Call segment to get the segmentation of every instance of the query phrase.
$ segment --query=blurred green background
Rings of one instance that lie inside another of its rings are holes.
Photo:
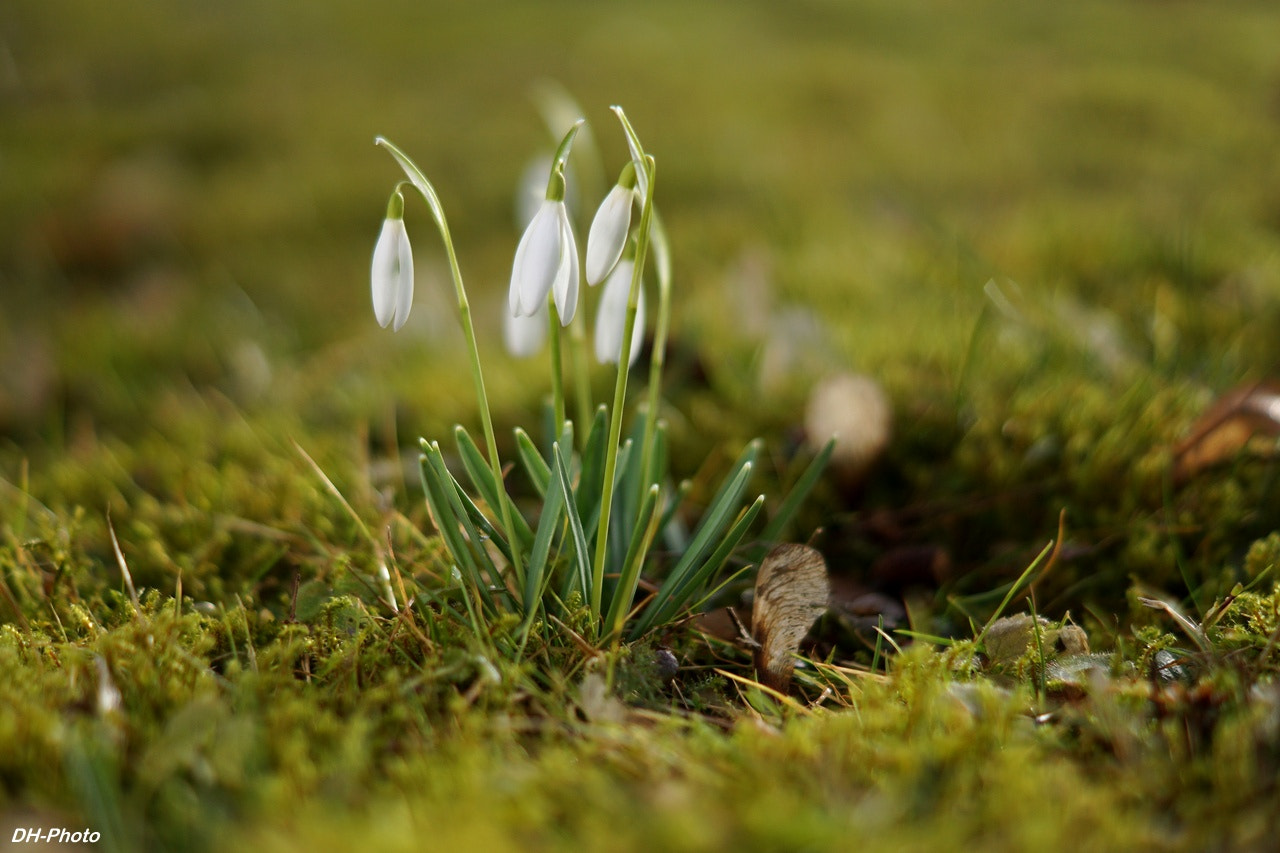
[[[509,362],[497,337],[516,238],[513,191],[529,157],[551,144],[532,96],[537,80],[557,81],[583,105],[604,159],[601,191],[623,162],[624,144],[606,106],[621,103],[659,162],[659,202],[673,240],[677,341],[709,374],[710,388],[676,400],[689,458],[760,430],[776,440],[796,426],[807,389],[824,372],[855,368],[881,379],[899,414],[883,504],[1055,485],[980,525],[962,518],[928,534],[982,559],[973,538],[1046,540],[1069,505],[1095,542],[1161,510],[1159,456],[1217,391],[1273,373],[1280,355],[1280,10],[1271,2],[1090,2],[508,3],[41,3],[18,0],[0,7],[0,453],[4,475],[59,513],[81,505],[95,518],[108,502],[181,507],[287,526],[316,524],[290,495],[312,487],[261,472],[279,457],[300,473],[288,437],[308,446],[344,489],[359,490],[368,443],[377,454],[474,418],[440,245],[417,198],[407,213],[418,262],[417,309],[396,337],[373,323],[367,284],[369,256],[397,168],[371,140],[383,133],[415,157],[440,190],[475,303],[499,423],[531,422],[547,386],[542,363]],[[1196,523],[1230,505],[1232,529],[1264,534],[1277,520],[1257,509],[1260,491],[1204,498],[1184,507]],[[160,525],[172,561],[186,552]],[[757,372],[778,361],[783,372],[762,380]],[[412,483],[394,499],[417,505]],[[237,493],[230,467],[250,477]],[[1209,555],[1239,553],[1234,539]],[[1115,485],[1133,474],[1133,494]]]

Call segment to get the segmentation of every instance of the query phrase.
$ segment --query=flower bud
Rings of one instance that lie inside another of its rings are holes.
[[[376,319],[383,328],[392,325],[393,331],[398,331],[408,318],[413,300],[413,263],[411,247],[403,219],[403,196],[397,191],[392,194],[387,207],[387,215],[373,253],[371,268],[372,299]]]

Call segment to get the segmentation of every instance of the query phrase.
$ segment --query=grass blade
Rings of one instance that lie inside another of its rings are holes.
[[[974,654],[981,645],[987,633],[991,627],[1000,617],[1004,610],[1029,577],[1051,551],[1055,543],[1051,540],[1013,584],[994,613],[990,617],[974,640],[973,651],[968,659],[971,663]]]

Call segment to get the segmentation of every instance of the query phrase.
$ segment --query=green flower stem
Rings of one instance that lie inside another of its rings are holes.
[[[414,187],[419,190],[432,213],[445,247],[458,304],[460,322],[467,343],[473,381],[475,386],[490,465],[494,475],[495,483],[500,484],[505,498],[505,485],[480,360],[476,336],[469,303],[444,212],[434,188],[414,162],[396,146],[384,138],[378,137],[374,142],[387,148],[409,178]],[[520,586],[524,584],[523,571],[515,528],[512,519],[511,500],[500,500],[499,512],[506,537],[511,546],[513,571]]]
[[[663,262],[663,256],[669,254],[665,230],[660,217],[655,212],[652,225],[655,250],[658,256],[657,271],[659,295],[659,304],[650,363],[647,406],[641,454],[641,489],[657,482],[660,472],[651,471],[654,438],[658,416],[662,377],[665,361],[665,351],[669,333],[671,285],[669,264]]]
[[[648,181],[637,237],[636,254],[628,301],[627,311],[611,413],[609,438],[606,447],[605,467],[595,557],[592,574],[591,613],[597,620],[601,615],[601,606],[610,517],[614,492],[614,485],[629,365],[626,355],[630,350],[635,332],[639,296],[653,214],[653,198],[656,175],[656,162],[652,156],[645,155],[645,165]]]
[[[475,385],[487,450],[495,482],[501,486],[503,499],[499,509],[505,535],[511,546],[512,567],[519,586],[523,586],[523,567],[521,563],[521,553],[512,516],[511,502],[506,493],[505,483],[479,357],[477,342],[469,304],[447,228],[442,224],[442,232],[458,299],[459,314],[469,352],[473,381]]]
[[[561,338],[561,321],[554,300],[550,297],[548,301],[549,309],[548,314],[550,327],[551,345],[551,359],[552,373],[551,377],[554,418],[553,440],[559,435],[564,426],[566,414],[565,409],[565,399],[563,387],[562,349]]]

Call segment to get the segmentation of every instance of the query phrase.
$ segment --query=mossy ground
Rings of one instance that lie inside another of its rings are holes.
[[[872,3],[423,6],[106,5],[77,1],[0,8],[0,716],[0,826],[93,826],[110,849],[490,848],[495,849],[838,849],[860,841],[901,849],[1264,849],[1275,836],[1280,753],[1276,573],[1280,555],[1277,461],[1251,453],[1175,483],[1171,449],[1218,393],[1275,374],[1280,360],[1280,13],[1271,3]],[[388,530],[401,590],[428,602],[447,573],[402,448],[476,420],[442,258],[421,209],[408,209],[419,269],[416,313],[398,336],[379,332],[368,309],[367,262],[396,169],[371,141],[383,133],[416,157],[441,191],[475,305],[499,433],[539,424],[545,366],[506,360],[496,340],[515,241],[511,195],[526,157],[548,143],[528,93],[536,77],[560,80],[585,107],[611,170],[623,147],[604,106],[621,102],[660,162],[660,205],[675,249],[677,354],[668,393],[675,467],[713,479],[750,435],[768,441],[762,490],[794,473],[796,413],[822,373],[855,368],[882,381],[897,411],[892,447],[856,495],[824,482],[803,514],[839,575],[865,582],[872,562],[895,547],[934,546],[950,555],[950,576],[905,595],[914,629],[959,640],[879,657],[834,618],[818,632],[838,669],[806,670],[788,704],[718,674],[750,676],[747,653],[682,632],[665,637],[683,666],[671,684],[658,676],[649,645],[593,657],[566,640],[515,662],[426,606],[398,618],[379,605],[366,531]],[[1013,581],[1056,533],[1065,509],[1066,543],[1033,600],[1038,613],[1082,625],[1106,671],[1055,682],[1033,655],[1000,673],[971,668],[973,638]],[[1200,633],[1138,600],[1153,594],[1177,603]],[[325,490],[295,443],[334,481],[359,521]],[[136,607],[122,580],[111,531],[140,593]]]

